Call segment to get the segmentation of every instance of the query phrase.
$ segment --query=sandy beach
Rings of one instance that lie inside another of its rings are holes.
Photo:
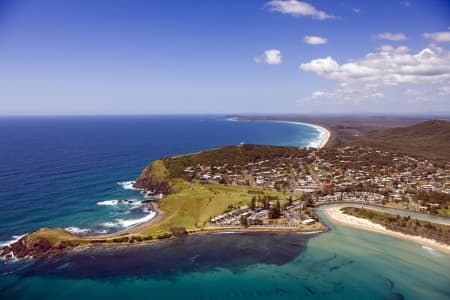
[[[324,147],[328,142],[331,136],[331,132],[327,129],[324,127],[314,124],[307,123],[301,122],[286,122],[288,123],[305,125],[314,128],[320,132],[319,136],[320,138],[320,143],[317,145],[311,145],[312,147],[319,148],[319,149]]]
[[[331,132],[327,129],[324,127],[314,124],[296,121],[271,120],[265,120],[263,121],[279,122],[292,124],[301,125],[312,127],[319,131],[320,132],[319,136],[319,140],[318,143],[315,141],[309,144],[310,147],[319,148],[319,149],[324,147],[328,142],[331,136]],[[242,119],[236,118],[230,118],[227,120],[232,121],[239,121]]]
[[[325,212],[329,219],[334,223],[375,232],[389,235],[394,237],[412,241],[425,246],[447,253],[450,253],[450,246],[443,243],[438,242],[434,240],[417,236],[409,235],[387,229],[383,226],[379,224],[374,223],[369,220],[357,217],[343,213],[340,209],[346,206],[341,206],[337,207],[332,207],[324,209]]]
[[[319,149],[324,147],[328,142],[331,136],[331,132],[327,129],[324,127],[315,124],[307,123],[303,122],[291,121],[273,120],[273,122],[279,122],[292,124],[301,125],[312,127],[319,131],[319,137],[317,141],[314,141],[310,143],[309,147],[317,148]]]

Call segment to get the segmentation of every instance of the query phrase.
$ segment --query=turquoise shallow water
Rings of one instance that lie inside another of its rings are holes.
[[[370,232],[334,225],[326,221],[331,231],[311,236],[299,234],[221,234],[202,236],[192,236],[182,241],[166,242],[156,245],[137,246],[117,249],[95,249],[37,264],[31,267],[25,267],[14,276],[2,277],[1,288],[4,297],[14,299],[66,299],[78,299],[81,293],[86,300],[105,296],[111,299],[140,299],[145,296],[151,299],[448,299],[450,295],[450,256],[413,243]]]
[[[332,225],[319,210],[318,214],[330,228],[328,232],[314,235],[296,234],[220,234],[201,236],[191,236],[183,240],[167,241],[158,244],[117,248],[98,248],[47,260],[0,263],[0,299],[285,299],[450,299],[450,255],[426,248],[414,243],[375,233]],[[152,120],[132,119],[127,121],[109,120],[105,123],[95,120],[77,120],[55,125],[55,120],[35,122],[28,128],[20,122],[23,132],[11,124],[1,126],[3,142],[15,131],[8,145],[2,144],[3,163],[0,175],[2,183],[9,183],[0,187],[1,204],[0,235],[4,238],[44,225],[89,227],[116,218],[119,213],[138,219],[144,213],[98,206],[96,202],[121,197],[137,197],[133,191],[123,190],[116,182],[134,178],[148,161],[162,155],[195,151],[225,143],[237,143],[243,139],[260,143],[286,144],[294,139],[307,144],[314,135],[314,131],[298,131],[294,125],[285,124],[225,122],[209,118],[192,119],[172,119]],[[145,128],[153,138],[150,142],[134,130]],[[30,160],[38,164],[34,170],[35,176],[26,173]],[[64,158],[70,157],[75,158],[68,166]],[[196,130],[203,133],[202,137],[195,135]],[[74,138],[70,141],[65,141],[68,135]],[[180,136],[179,140],[167,137]],[[229,130],[228,134],[216,134]]]

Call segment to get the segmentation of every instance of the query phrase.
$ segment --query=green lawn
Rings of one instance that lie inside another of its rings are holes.
[[[175,179],[173,188],[174,193],[163,198],[160,202],[160,209],[164,211],[164,218],[159,222],[147,228],[141,229],[137,232],[146,235],[156,236],[162,233],[169,231],[171,227],[180,226],[190,229],[198,229],[208,225],[210,218],[216,216],[225,212],[230,205],[237,207],[248,205],[255,194],[249,194],[248,190],[257,191],[264,191],[264,195],[273,196],[278,196],[281,203],[285,203],[289,195],[282,192],[265,190],[258,188],[250,188],[246,186],[236,186],[216,184],[203,184],[196,182],[191,184],[185,181]]]

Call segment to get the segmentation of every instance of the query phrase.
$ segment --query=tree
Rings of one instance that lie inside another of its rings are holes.
[[[270,208],[269,214],[269,218],[272,219],[278,219],[281,215],[281,207],[280,202],[281,201],[277,200],[275,205]]]
[[[269,209],[270,207],[269,200],[267,196],[264,196],[263,203],[264,210],[265,209]]]
[[[256,198],[257,197],[253,196],[250,203],[250,208],[252,211],[255,210],[256,206]]]
[[[240,217],[240,223],[242,226],[247,227],[249,226],[247,217],[246,217],[242,215]]]
[[[182,237],[187,235],[188,234],[185,227],[171,227],[170,230],[173,235],[173,236],[178,237]]]
[[[314,205],[314,203],[312,199],[310,198],[306,198],[308,199],[304,200],[304,206],[307,207],[313,207]]]
[[[288,205],[292,205],[293,201],[292,196],[290,196],[288,200]]]

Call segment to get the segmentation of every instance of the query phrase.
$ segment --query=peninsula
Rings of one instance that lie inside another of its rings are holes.
[[[427,158],[386,147],[380,143],[356,142],[353,139],[319,148],[304,148],[242,144],[222,147],[201,152],[163,158],[154,161],[143,170],[134,185],[150,197],[142,203],[152,207],[157,216],[147,222],[115,234],[99,236],[78,236],[64,230],[44,228],[27,235],[1,250],[0,256],[6,258],[49,255],[97,245],[131,244],[148,242],[194,234],[222,231],[274,231],[317,232],[328,230],[315,215],[314,207],[322,204],[348,202],[372,204],[445,217],[450,216],[450,163],[445,160]],[[430,122],[417,125],[413,131],[428,126]],[[438,125],[447,126],[449,122],[438,120]]]

